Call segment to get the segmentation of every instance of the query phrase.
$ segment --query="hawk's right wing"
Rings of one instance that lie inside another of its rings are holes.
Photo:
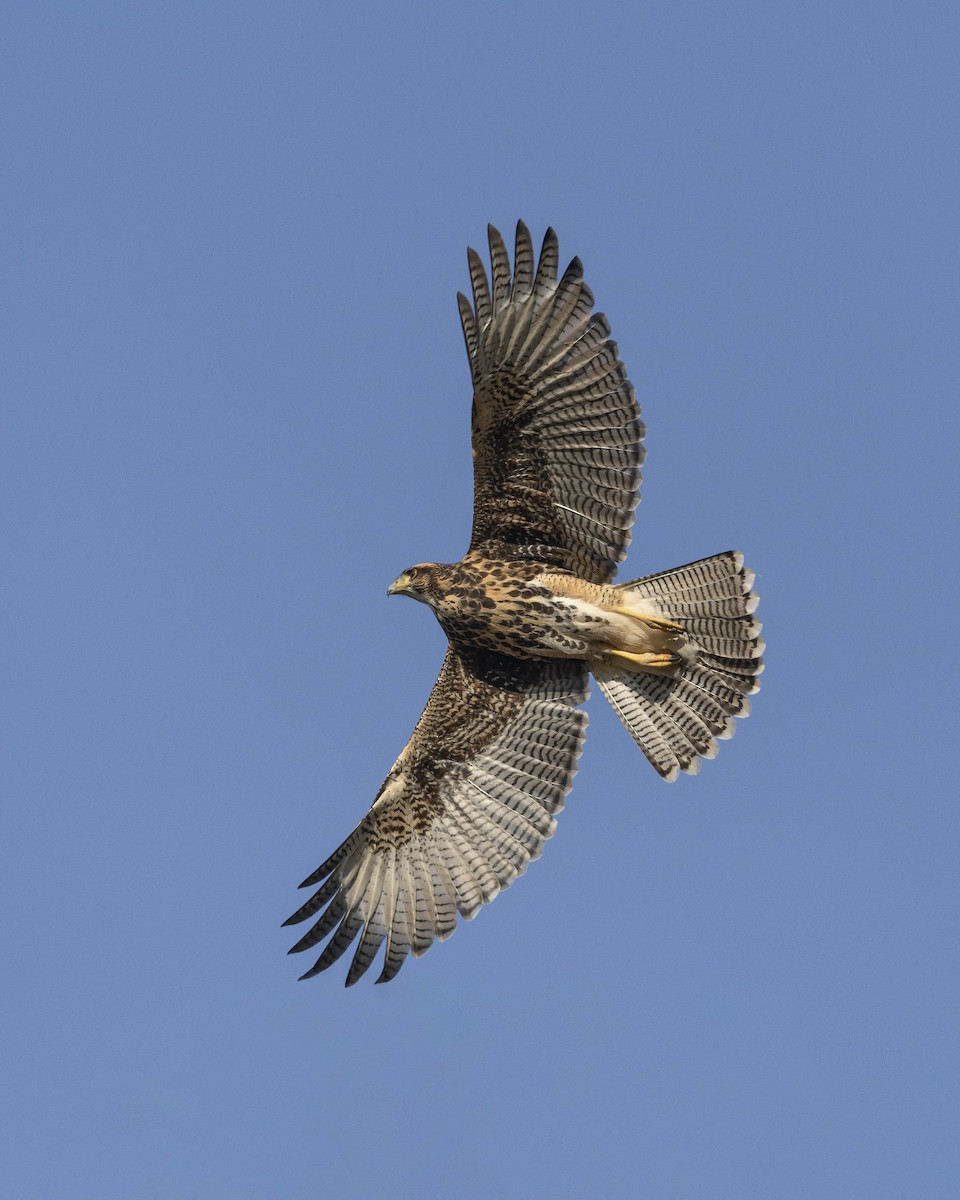
[[[418,956],[454,931],[458,913],[469,919],[538,857],[573,782],[588,716],[576,706],[587,698],[587,669],[579,662],[523,661],[490,652],[458,651],[451,646],[425,709],[411,737],[359,827],[301,886],[322,886],[286,925],[321,915],[291,952],[306,950],[333,934],[306,979],[331,965],[360,936],[345,983],[350,986],[367,970],[381,945],[387,943],[379,983],[395,977],[410,950]]]

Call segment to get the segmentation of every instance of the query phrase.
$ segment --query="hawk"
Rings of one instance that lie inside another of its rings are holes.
[[[457,295],[473,385],[474,518],[469,550],[457,564],[422,563],[402,572],[387,594],[409,596],[431,607],[450,642],[440,674],[417,725],[363,820],[337,850],[301,885],[318,890],[285,924],[317,920],[290,952],[302,952],[330,937],[305,979],[327,969],[356,941],[345,985],[356,983],[384,947],[379,983],[393,979],[410,953],[418,957],[453,932],[459,915],[470,919],[539,857],[573,782],[588,720],[582,708],[591,674],[656,771],[667,781],[696,770],[746,713],[763,664],[752,577],[739,553],[729,552],[617,585],[612,581],[629,544],[644,452],[639,406],[605,316],[596,312],[577,257],[558,280],[558,237],[548,228],[537,262],[527,226],[517,223],[513,271],[501,233],[488,226],[491,277],[474,249],[467,250],[474,304]]]

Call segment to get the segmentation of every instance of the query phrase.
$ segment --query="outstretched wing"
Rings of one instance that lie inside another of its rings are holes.
[[[626,552],[638,496],[644,430],[636,398],[604,314],[592,314],[593,295],[582,279],[582,265],[576,257],[557,282],[558,244],[553,229],[547,229],[536,272],[529,230],[518,221],[513,276],[501,234],[488,226],[492,271],[492,288],[478,253],[468,249],[474,304],[457,295],[474,386],[472,431],[475,479],[474,519],[471,550],[497,558],[528,558],[553,564],[594,582],[610,582]]]
[[[388,775],[369,813],[342,845],[301,886],[322,886],[286,925],[321,915],[290,953],[305,950],[334,934],[305,979],[329,967],[360,936],[345,983],[350,986],[367,970],[381,945],[387,943],[379,983],[393,979],[411,950],[416,957],[454,932],[458,912],[469,919],[538,857],[573,781],[588,718],[577,707],[587,696],[587,671],[579,662],[527,662],[488,652],[457,650],[450,646],[428,703],[408,743]]]

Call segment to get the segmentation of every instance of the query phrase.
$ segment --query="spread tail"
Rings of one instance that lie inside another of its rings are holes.
[[[675,638],[674,664],[668,668],[646,670],[617,665],[596,666],[593,671],[599,686],[656,771],[667,780],[674,780],[681,770],[695,775],[702,759],[717,755],[717,739],[729,738],[734,732],[734,718],[749,715],[749,695],[760,689],[758,677],[763,668],[760,624],[753,615],[758,598],[751,590],[754,574],[744,568],[742,555],[732,551],[619,585],[627,604],[643,608],[683,627]]]

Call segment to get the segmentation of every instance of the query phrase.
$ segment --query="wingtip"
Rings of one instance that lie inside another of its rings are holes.
[[[311,945],[316,943],[310,941],[310,930],[301,937],[295,944],[288,949],[287,954],[291,955],[299,953],[307,949]],[[290,921],[283,923],[286,925]]]

